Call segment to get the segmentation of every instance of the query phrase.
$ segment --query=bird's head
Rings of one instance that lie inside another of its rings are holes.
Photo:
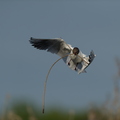
[[[79,53],[79,48],[75,47],[73,49],[73,53],[74,55],[78,55]]]

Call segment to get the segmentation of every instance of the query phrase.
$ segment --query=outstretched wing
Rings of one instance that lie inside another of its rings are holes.
[[[57,54],[59,52],[61,44],[64,42],[62,39],[40,39],[32,38],[31,36],[30,42],[32,45],[33,46],[38,49],[42,50],[46,50],[52,53],[56,53]]]
[[[49,52],[57,54],[62,57],[65,56],[65,55],[70,53],[71,51],[71,49],[73,49],[70,45],[65,43],[63,39],[59,38],[51,39],[40,39],[32,38],[31,36],[30,40],[29,40],[32,45],[33,46],[38,49],[43,50],[47,50]]]

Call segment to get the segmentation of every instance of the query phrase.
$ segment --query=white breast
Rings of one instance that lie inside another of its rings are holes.
[[[78,55],[71,54],[71,55],[68,56],[71,58],[71,59],[75,64],[81,62],[82,60],[80,56]]]

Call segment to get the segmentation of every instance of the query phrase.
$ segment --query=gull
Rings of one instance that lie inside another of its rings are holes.
[[[96,55],[95,55],[93,51],[91,51],[89,56],[87,56],[80,51],[78,47],[74,47],[74,48],[69,44],[67,44],[64,40],[60,38],[48,39],[40,39],[32,38],[31,36],[30,41],[30,42],[32,45],[33,46],[38,49],[43,50],[48,50],[46,51],[53,53],[54,55],[54,53],[60,56],[63,60],[69,67],[70,68],[73,70],[75,70],[79,74],[83,72],[86,72],[86,70],[85,70],[90,64],[93,60]]]
[[[32,45],[33,46],[38,49],[41,50],[47,50],[47,51],[57,55],[61,57],[55,62],[54,63],[51,67],[46,77],[46,80],[44,85],[44,89],[43,106],[43,114],[44,112],[44,105],[45,97],[46,85],[49,73],[50,73],[50,71],[54,65],[55,64],[61,59],[66,63],[69,68],[75,71],[79,74],[87,71],[85,70],[91,63],[94,59],[96,55],[94,54],[93,50],[89,53],[91,54],[87,56],[84,54],[82,52],[78,47],[73,47],[69,44],[68,44],[61,38],[45,39],[40,39],[31,37],[30,40],[29,40]]]

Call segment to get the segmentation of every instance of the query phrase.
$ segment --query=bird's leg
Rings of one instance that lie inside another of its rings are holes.
[[[68,63],[69,67],[70,65],[71,58]]]
[[[75,67],[75,72],[77,70],[78,62]]]

